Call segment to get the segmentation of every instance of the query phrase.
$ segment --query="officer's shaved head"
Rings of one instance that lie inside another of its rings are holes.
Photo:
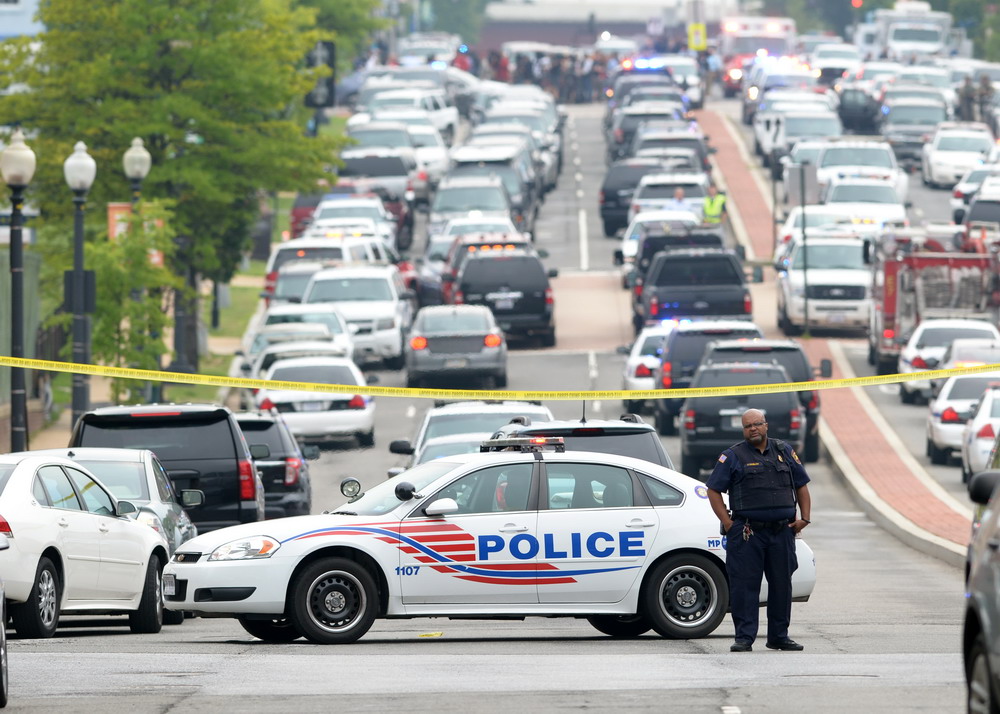
[[[762,411],[755,409],[750,409],[742,414],[742,425],[745,439],[752,445],[758,446],[766,439],[767,431],[767,425],[765,417]]]

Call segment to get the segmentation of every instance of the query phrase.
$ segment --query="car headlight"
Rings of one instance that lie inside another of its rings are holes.
[[[389,330],[395,328],[395,318],[383,318],[376,321],[375,328],[377,330]]]
[[[792,293],[794,297],[798,297],[801,298],[805,297],[805,286],[794,286],[792,289]]]
[[[218,547],[208,556],[208,561],[226,561],[270,558],[280,547],[280,542],[268,536],[252,536],[252,537],[235,540]]]

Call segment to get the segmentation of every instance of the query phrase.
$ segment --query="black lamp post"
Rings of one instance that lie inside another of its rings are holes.
[[[87,146],[82,142],[76,142],[73,153],[64,161],[64,177],[73,194],[74,212],[74,259],[72,275],[72,290],[71,301],[73,317],[72,324],[72,359],[77,364],[89,362],[89,345],[87,320],[85,310],[84,243],[84,213],[86,198],[96,176],[96,162],[87,152]],[[78,419],[89,409],[89,376],[81,374],[72,374],[72,425],[76,424]]]
[[[11,314],[11,357],[24,358],[24,281],[23,262],[22,213],[24,193],[33,176],[36,164],[34,152],[25,144],[23,132],[18,127],[13,134],[9,144],[0,155],[0,174],[11,191],[12,208],[10,230]],[[11,367],[11,450],[15,452],[28,450],[27,413],[27,397],[25,385],[25,372],[23,368]]]
[[[132,140],[130,148],[123,154],[123,171],[130,183],[132,212],[134,213],[141,196],[142,183],[150,171],[152,162],[150,153],[145,149],[143,139],[136,137]],[[162,390],[160,382],[153,382],[149,387],[150,400],[157,403],[162,400]],[[156,370],[160,369],[159,358],[157,357]],[[159,335],[154,332],[151,336],[155,338]],[[142,291],[136,291],[138,295]]]

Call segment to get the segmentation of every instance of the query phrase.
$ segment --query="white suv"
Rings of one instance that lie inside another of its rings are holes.
[[[835,238],[810,238],[805,241],[794,239],[786,257],[777,264],[779,289],[778,298],[778,318],[781,329],[788,335],[798,334],[805,325],[807,294],[810,326],[863,329],[868,325],[870,304],[868,289],[870,271],[863,258],[864,241],[859,238],[846,236]],[[805,264],[809,270],[802,270]]]

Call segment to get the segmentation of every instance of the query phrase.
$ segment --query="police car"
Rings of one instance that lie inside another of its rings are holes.
[[[702,483],[656,464],[624,456],[565,451],[560,438],[528,437],[484,441],[482,453],[442,458],[415,467],[362,493],[357,479],[345,478],[340,490],[351,499],[334,512],[237,526],[214,531],[183,543],[163,573],[165,607],[207,615],[235,617],[249,634],[266,641],[288,642],[301,637],[323,644],[350,643],[365,635],[376,618],[450,617],[501,618],[540,616],[585,617],[600,632],[617,637],[634,637],[652,629],[666,638],[704,638],[718,627],[728,611],[729,595],[725,566],[726,546]],[[817,577],[813,553],[802,539],[796,540],[799,567],[793,578],[793,598],[808,600]]]

